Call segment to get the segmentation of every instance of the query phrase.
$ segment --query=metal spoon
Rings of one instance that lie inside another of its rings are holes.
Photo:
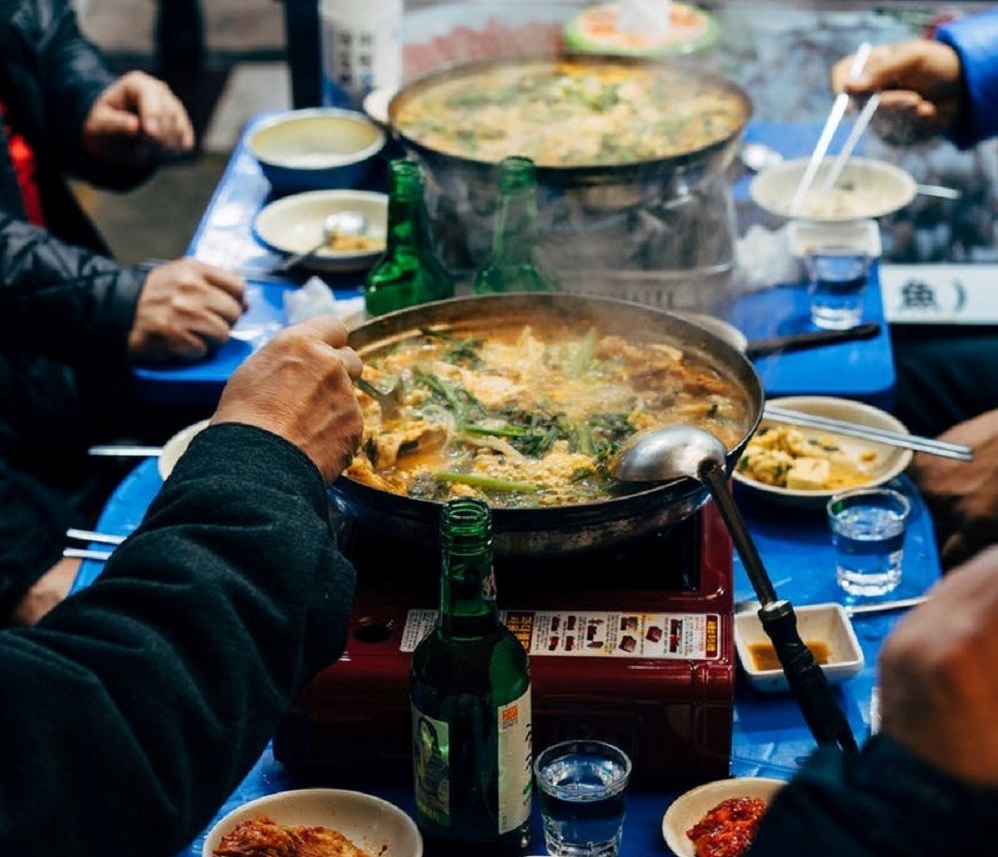
[[[323,221],[322,228],[323,239],[306,250],[292,255],[283,260],[272,268],[273,273],[283,273],[293,268],[311,257],[323,248],[327,246],[338,236],[355,236],[363,234],[367,229],[367,220],[364,214],[358,211],[350,210],[344,210],[329,214]]]
[[[747,528],[728,488],[725,466],[727,451],[723,443],[707,431],[690,426],[671,426],[638,437],[617,454],[611,465],[611,471],[619,480],[631,482],[661,482],[689,476],[706,485],[723,519],[761,605],[758,614],[764,629],[771,640],[809,728],[818,744],[835,744],[844,750],[857,751],[857,745],[847,720],[832,694],[827,678],[810,651],[800,638],[793,609],[789,601],[779,599]]]
[[[364,392],[376,400],[381,408],[382,418],[386,420],[394,419],[398,414],[403,393],[401,381],[397,379],[388,390],[382,390],[362,377],[358,377],[354,381],[355,385]]]

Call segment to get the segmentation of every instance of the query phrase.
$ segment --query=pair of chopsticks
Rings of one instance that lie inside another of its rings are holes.
[[[809,428],[816,428],[839,434],[856,437],[870,441],[963,461],[973,461],[973,450],[967,446],[917,436],[801,412],[766,404],[763,410],[763,417],[770,420]]]
[[[126,536],[107,534],[74,528],[69,528],[65,534],[68,539],[89,543],[104,544],[112,546],[117,546],[125,540]],[[63,556],[69,558],[77,558],[86,560],[105,561],[111,556],[111,551],[105,551],[89,548],[66,547],[63,552]]]
[[[816,177],[837,129],[848,108],[851,96],[843,90],[837,96],[791,202],[789,212],[792,217],[798,213]],[[825,191],[831,188],[838,177],[880,102],[880,95],[876,94],[868,99],[846,143],[822,186]],[[862,72],[872,50],[870,43],[864,42],[857,51],[850,66],[849,77],[854,78]]]

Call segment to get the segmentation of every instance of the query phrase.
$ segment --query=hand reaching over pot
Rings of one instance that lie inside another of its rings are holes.
[[[351,380],[361,374],[362,360],[347,344],[347,328],[334,316],[319,316],[280,331],[267,345],[241,365],[226,384],[211,424],[235,422],[253,425],[279,435],[300,448],[317,466],[327,484],[331,484],[351,461],[360,443],[364,423]]]

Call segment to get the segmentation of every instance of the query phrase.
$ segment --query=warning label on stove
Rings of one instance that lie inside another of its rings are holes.
[[[555,611],[511,611],[500,611],[500,618],[517,637],[531,656],[602,657],[711,660],[720,658],[720,615],[691,613],[651,613]],[[413,610],[408,612],[401,645],[402,652],[411,652],[422,638],[433,628],[436,620],[436,610]]]

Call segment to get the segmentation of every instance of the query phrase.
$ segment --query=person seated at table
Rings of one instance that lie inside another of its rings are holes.
[[[96,857],[131,854],[173,857],[200,832],[259,758],[297,688],[342,652],[355,581],[355,569],[338,551],[329,525],[327,487],[353,457],[362,437],[362,415],[350,380],[360,375],[361,360],[347,345],[347,330],[337,319],[326,315],[286,329],[237,369],[225,388],[208,428],[195,437],[150,507],[141,525],[114,553],[95,582],[62,602],[33,627],[0,630],[0,680],[5,700],[0,713],[0,855]]]
[[[998,360],[998,330],[960,329],[932,333],[895,327],[893,334],[898,377],[897,415],[916,433],[935,435],[973,447],[976,456],[972,465],[922,454],[916,456],[911,473],[929,505],[941,547],[940,555],[945,569],[960,563],[982,547],[998,540],[998,492],[994,478],[998,466],[998,374],[993,370]],[[877,130],[889,143],[910,144],[945,135],[963,149],[998,134],[998,9],[992,9],[943,24],[932,39],[919,39],[874,48],[862,75],[850,81],[847,58],[834,65],[831,85],[863,97],[875,91],[881,93]]]
[[[882,726],[880,733],[869,740],[858,754],[846,755],[832,748],[818,750],[789,784],[779,792],[763,819],[747,857],[939,857],[943,855],[985,855],[995,854],[995,821],[998,817],[998,689],[993,675],[998,658],[998,547],[990,547],[938,582],[929,600],[906,616],[886,639],[879,661]]]
[[[66,0],[18,0],[0,19],[0,175],[0,353],[0,625],[14,610],[17,621],[32,621],[65,594],[76,568],[71,560],[57,564],[64,529],[98,504],[106,487],[86,462],[85,447],[112,434],[159,444],[192,415],[133,403],[127,395],[131,364],[198,360],[223,341],[246,307],[244,279],[192,259],[176,259],[149,272],[117,263],[76,200],[67,181],[70,176],[113,189],[130,188],[148,177],[160,164],[191,151],[195,136],[185,107],[164,83],[138,70],[116,77],[106,66],[97,48],[81,35],[73,8]]]
[[[844,90],[862,98],[879,91],[882,99],[871,125],[887,143],[904,146],[922,142],[943,135],[963,150],[998,134],[998,9],[991,9],[941,24],[932,37],[874,47],[862,75],[849,80],[850,56],[839,61],[831,69],[831,85],[835,92]],[[998,375],[993,368],[998,362],[998,337],[995,330],[960,326],[930,332],[898,325],[891,328],[898,378],[895,413],[916,433],[933,436],[960,422],[998,406]]]
[[[959,424],[941,435],[941,439],[969,446],[973,451],[973,462],[965,462],[919,453],[914,458],[909,472],[926,500],[939,539],[941,563],[945,570],[963,562],[982,548],[998,542],[998,408]]]

